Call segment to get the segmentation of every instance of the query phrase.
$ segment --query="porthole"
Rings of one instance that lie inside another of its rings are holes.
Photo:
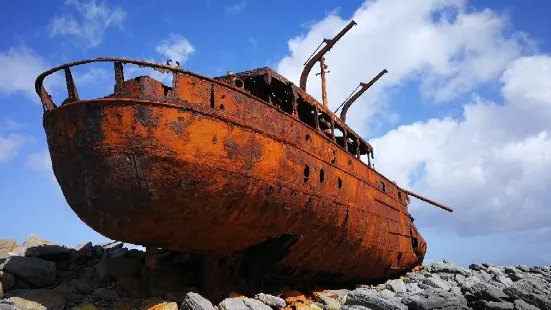
[[[323,183],[324,181],[324,171],[322,168],[320,171],[320,183]]]
[[[304,169],[304,183],[306,183],[308,181],[309,177],[309,172],[310,174],[309,167],[307,164]]]
[[[339,176],[338,181],[338,188],[341,189],[342,187],[342,180]]]

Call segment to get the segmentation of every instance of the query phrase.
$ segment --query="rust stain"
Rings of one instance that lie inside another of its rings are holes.
[[[109,238],[148,247],[195,253],[205,257],[204,270],[210,275],[239,269],[250,283],[264,279],[272,281],[315,281],[336,283],[382,279],[403,273],[422,264],[426,250],[425,240],[418,232],[408,211],[409,195],[437,204],[401,188],[361,160],[361,156],[373,157],[373,148],[338,117],[304,91],[267,67],[211,79],[176,67],[120,58],[100,58],[72,63],[51,69],[37,77],[36,88],[45,109],[43,123],[56,177],[70,206],[87,225]],[[114,93],[102,98],[80,101],[69,72],[71,67],[97,61],[114,62],[118,86]],[[173,72],[173,85],[169,87],[147,76],[124,81],[123,66],[126,62]],[[69,82],[68,99],[57,107],[42,85],[45,76],[63,69]],[[155,259],[152,255],[148,261],[152,266]],[[341,130],[341,135],[335,134],[334,128]]]

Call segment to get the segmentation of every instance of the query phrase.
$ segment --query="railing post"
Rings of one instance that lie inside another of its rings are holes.
[[[73,77],[69,67],[64,68],[68,94],[68,102],[71,102],[80,100],[79,97],[78,92],[74,83]]]
[[[114,89],[115,93],[122,93],[124,90],[124,77],[123,64],[119,61],[115,61],[117,62],[114,62],[115,85]]]

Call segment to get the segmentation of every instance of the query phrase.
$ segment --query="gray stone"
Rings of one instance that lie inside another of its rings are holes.
[[[386,286],[387,289],[393,292],[398,293],[405,293],[406,291],[406,286],[403,280],[401,279],[395,279],[387,281]]]
[[[43,245],[33,246],[26,249],[25,256],[30,257],[35,257],[40,258],[51,261],[58,261],[68,259],[70,256],[70,249],[66,247],[58,245],[52,244],[45,244]]]
[[[15,287],[15,277],[11,274],[8,272],[4,271],[0,271],[0,283],[2,284],[3,288],[5,291],[10,290]]]
[[[485,271],[481,271],[478,273],[478,277],[487,282],[491,282],[493,280],[493,276],[487,272]]]
[[[521,299],[530,304],[545,310],[551,309],[551,294],[548,292],[551,292],[551,285],[547,283],[542,280],[535,278],[526,278],[516,282],[510,287],[504,289],[504,292],[515,299]]]
[[[483,282],[471,282],[467,281],[465,285],[461,288],[463,293],[468,292],[477,299],[480,299],[490,301],[494,301],[498,302],[509,299],[509,296],[500,289],[490,284]]]
[[[503,275],[499,275],[498,277],[497,274],[494,278],[494,282],[495,281],[501,284],[505,287],[509,287],[510,286],[514,283],[512,279]]]
[[[96,271],[98,276],[101,281],[108,281],[112,279],[119,279],[127,277],[131,277],[136,278],[140,275],[141,266],[141,262],[133,259],[127,258],[106,258],[101,260],[99,264],[96,265]]]
[[[31,284],[38,287],[45,287],[55,283],[56,277],[56,264],[39,258],[29,257],[11,256],[5,263],[4,270],[5,270]]]
[[[469,267],[470,270],[480,271],[485,269],[485,267],[479,264],[470,264]]]
[[[445,291],[449,291],[450,289],[450,287],[448,283],[438,277],[431,277],[423,280],[423,283],[435,288],[444,290]]]
[[[497,276],[504,275],[504,269],[501,267],[493,266],[491,266],[487,268],[486,271],[487,272],[490,274],[497,275]]]
[[[466,277],[460,274],[456,274],[455,277],[455,281],[458,285],[462,286],[465,282],[466,281]]]
[[[397,299],[398,301],[401,300],[401,297],[395,297],[397,296],[397,293],[390,291],[391,290],[386,289],[380,292],[379,293],[380,296],[386,299]],[[403,295],[405,295],[405,292],[400,292],[398,294]]]
[[[522,271],[525,272],[530,272],[530,268],[528,266],[524,265],[519,265],[515,267],[517,268],[517,269]]]
[[[478,300],[473,303],[473,308],[475,309],[488,310],[513,310],[514,308],[514,304],[510,302],[499,302],[480,300]]]
[[[244,298],[243,301],[244,305],[250,309],[253,310],[272,310],[270,306],[264,304],[262,301],[250,298]]]
[[[407,284],[406,289],[407,293],[411,295],[420,293],[424,290],[420,288],[418,283],[409,283],[411,284]]]
[[[11,255],[16,256],[23,256],[41,258],[47,260],[55,261],[67,259],[70,254],[70,249],[53,242],[46,240],[34,235],[31,235],[19,246],[11,252]]]
[[[211,302],[199,294],[194,292],[190,292],[188,293],[187,293],[184,299],[181,304],[180,309],[183,310],[214,310],[214,307]]]
[[[523,272],[516,268],[512,267],[505,267],[504,270],[505,273],[511,280],[516,281],[517,281],[525,277],[523,274]]]
[[[82,253],[87,253],[92,252],[94,248],[92,242],[88,241],[87,242],[83,242],[79,244],[75,247],[75,250]]]
[[[464,268],[448,262],[444,261],[441,262],[438,262],[433,264],[430,266],[432,271],[432,272],[439,273],[456,273],[464,275],[468,275],[472,272]]]
[[[413,295],[408,295],[402,299],[402,303],[408,306],[408,309],[420,310],[437,309],[447,308],[452,309],[459,309],[467,306],[467,301],[463,295],[457,295],[451,292],[445,292],[437,289],[431,288],[433,289],[426,290],[419,294]]]
[[[119,241],[115,241],[111,242],[102,244],[101,245],[104,250],[110,250],[114,249],[121,248],[124,246],[124,243]]]
[[[10,252],[11,252],[17,248],[19,246],[18,245],[17,241],[9,239],[0,239],[0,258],[8,257]]]
[[[368,308],[364,306],[358,305],[343,305],[340,310],[371,310],[371,308]]]
[[[514,310],[540,310],[538,307],[531,305],[524,301],[520,299],[514,301]]]
[[[247,298],[239,299],[241,298],[226,298],[217,306],[221,310],[271,310],[271,308],[260,301],[255,299]]]
[[[18,310],[13,302],[6,300],[1,300],[0,303],[0,310]]]
[[[109,251],[108,253],[108,257],[113,258],[122,257],[126,257],[127,253],[128,253],[128,249],[126,248],[116,248],[114,249]]]
[[[102,246],[100,245],[94,245],[93,248],[94,250],[93,251],[94,255],[98,257],[102,257],[104,252],[104,250]]]
[[[369,309],[378,310],[407,310],[408,308],[398,302],[392,300],[388,300],[382,297],[376,292],[365,289],[356,289],[349,294],[346,301],[345,305],[356,306],[361,306],[365,307]]]
[[[16,276],[15,281],[15,287],[21,289],[30,289],[34,288],[32,284],[26,281],[21,278],[17,278]]]
[[[409,283],[421,281],[425,278],[425,275],[430,274],[423,270],[421,271],[413,272],[409,272],[406,274],[406,278],[404,281],[405,283]]]
[[[282,308],[286,306],[286,304],[285,300],[279,297],[268,294],[260,293],[254,296],[255,299],[259,300],[265,304],[272,307],[278,308]]]

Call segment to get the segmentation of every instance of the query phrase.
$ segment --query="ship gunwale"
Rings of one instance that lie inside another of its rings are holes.
[[[150,67],[154,70],[159,71],[170,71],[173,73],[178,73],[187,74],[231,89],[247,96],[259,100],[268,107],[275,108],[262,99],[236,86],[198,73],[173,66],[159,64],[150,62],[127,58],[109,57],[97,57],[63,64],[45,71],[38,76],[35,82],[35,90],[42,100],[43,81],[45,77],[63,69],[68,69],[75,66],[96,62],[106,62],[135,64],[141,67]],[[345,123],[339,120],[334,113],[322,105],[314,98],[275,71],[267,67],[264,67],[238,73],[236,75],[244,75],[250,72],[255,72],[261,70],[269,71],[273,74],[275,73],[277,78],[284,83],[291,83],[293,86],[293,90],[308,98],[315,103],[316,107],[322,110],[332,117],[335,122],[339,123],[346,131],[351,133],[367,145],[370,152],[373,152],[373,147]],[[341,148],[343,147],[331,140],[329,140]],[[363,162],[354,156],[349,152],[353,157],[363,163]],[[175,81],[173,80],[173,86]]]
[[[343,147],[331,139],[318,128],[313,128],[298,118],[300,117],[285,112],[268,103],[263,99],[248,92],[232,84],[175,66],[166,65],[145,61],[128,58],[112,57],[99,57],[66,63],[52,68],[40,74],[35,81],[35,90],[41,99],[44,110],[44,118],[51,112],[69,104],[80,103],[88,103],[99,100],[120,100],[116,90],[113,94],[100,98],[85,100],[77,100],[65,102],[59,105],[55,105],[43,85],[43,81],[47,76],[64,69],[65,73],[69,98],[71,98],[71,88],[75,88],[74,82],[70,71],[70,67],[97,62],[114,62],[116,72],[117,63],[124,64],[133,64],[142,67],[148,67],[156,71],[164,73],[170,72],[173,74],[172,85],[172,89],[176,88],[176,81],[175,77],[177,73],[184,74],[224,87],[258,101],[262,103],[265,107],[271,108],[303,125],[311,131],[322,137],[341,150],[356,161],[362,164],[367,168],[377,174],[378,177],[392,184],[400,192],[404,193],[404,200],[398,200],[385,190],[381,190],[378,186],[367,182],[355,175],[350,174],[347,170],[341,170],[364,182],[386,196],[398,202],[407,208],[409,198],[407,193],[394,182],[390,180],[372,167],[350,152],[347,146]],[[245,76],[252,73],[268,71],[282,82],[291,84],[294,92],[306,97],[313,102],[309,102],[303,98],[308,104],[311,104],[328,115],[347,133],[351,133],[368,147],[368,156],[373,154],[373,147],[345,123],[339,120],[335,114],[325,107],[321,105],[318,101],[305,91],[299,88],[275,71],[268,67],[262,67],[256,69],[240,72],[235,76]],[[176,102],[180,99],[172,97],[166,97],[162,99],[159,97],[154,100],[144,100],[162,104],[168,104],[168,102]],[[126,97],[130,100],[137,100],[131,97]],[[48,107],[47,101],[54,107]],[[314,117],[319,118],[318,114]]]

